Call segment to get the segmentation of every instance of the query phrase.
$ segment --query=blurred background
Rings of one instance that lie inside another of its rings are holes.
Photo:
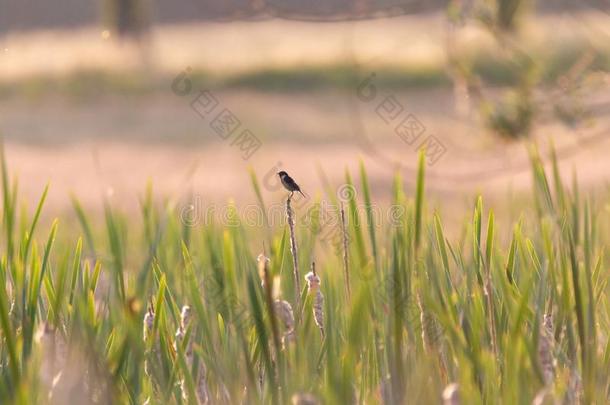
[[[273,174],[286,169],[311,196],[325,184],[341,184],[347,167],[355,173],[360,159],[366,164],[376,201],[389,201],[392,174],[399,170],[407,183],[413,182],[418,149],[426,147],[428,188],[433,198],[459,209],[478,191],[488,200],[501,202],[530,189],[528,149],[533,143],[547,156],[553,144],[565,175],[577,172],[582,187],[608,190],[610,135],[610,2],[606,0],[567,1],[487,0],[456,1],[416,0],[271,0],[177,0],[56,0],[49,2],[0,0],[0,130],[11,171],[19,177],[21,195],[33,205],[48,182],[52,183],[45,213],[55,215],[72,211],[70,195],[76,196],[88,210],[102,210],[104,197],[127,210],[136,210],[148,182],[157,194],[176,201],[193,194],[207,201],[224,202],[231,197],[241,204],[256,201],[247,175],[250,167],[260,178],[266,199],[279,201],[282,193]]]

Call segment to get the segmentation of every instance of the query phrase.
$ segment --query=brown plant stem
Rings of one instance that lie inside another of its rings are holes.
[[[291,205],[291,194],[286,201],[286,211],[287,217],[290,233],[290,247],[293,260],[293,270],[295,285],[295,305],[297,315],[300,310],[301,306],[300,301],[300,294],[301,290],[300,285],[300,279],[298,263],[298,249],[296,241],[296,237],[294,215]]]

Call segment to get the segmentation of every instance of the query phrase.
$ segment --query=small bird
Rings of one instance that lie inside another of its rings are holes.
[[[284,171],[281,171],[277,173],[280,178],[282,184],[287,190],[291,192],[289,198],[291,198],[294,193],[295,192],[299,192],[303,197],[307,198],[303,192],[301,190],[298,184]]]

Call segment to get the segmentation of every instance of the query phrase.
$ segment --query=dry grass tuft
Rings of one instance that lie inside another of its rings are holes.
[[[322,291],[321,293],[320,284],[321,282],[319,277],[316,272],[315,266],[315,262],[312,262],[311,268],[310,272],[306,274],[305,278],[308,284],[308,294],[315,294],[313,304],[313,310],[314,318],[315,322],[319,329],[323,338],[324,338],[325,334],[324,325],[324,297]]]

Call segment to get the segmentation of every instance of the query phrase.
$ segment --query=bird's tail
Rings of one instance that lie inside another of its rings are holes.
[[[308,196],[304,194],[301,190],[298,190],[298,191],[304,198],[308,198]]]

